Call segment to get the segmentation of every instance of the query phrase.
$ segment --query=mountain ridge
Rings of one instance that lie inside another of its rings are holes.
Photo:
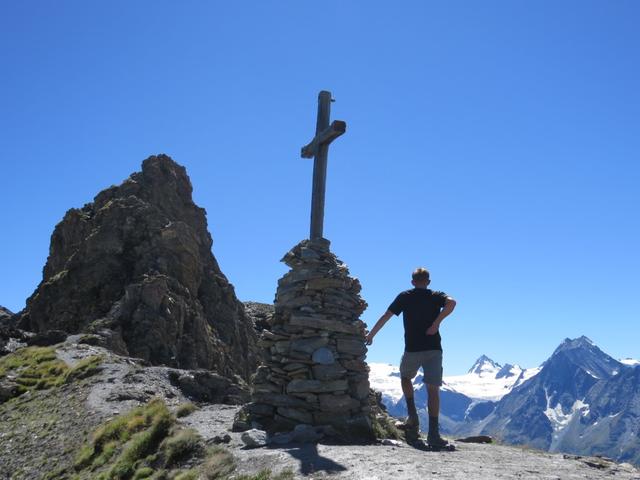
[[[622,461],[640,462],[640,441],[630,435],[640,427],[636,419],[636,403],[640,405],[640,388],[636,374],[640,369],[613,359],[588,338],[583,336],[562,341],[547,360],[539,368],[522,370],[516,380],[505,388],[502,395],[492,399],[478,395],[479,389],[466,391],[454,382],[457,377],[445,377],[441,393],[441,422],[446,433],[460,435],[492,435],[507,443],[549,450],[580,454],[603,454]],[[503,371],[506,366],[515,374],[515,367],[498,364],[485,355],[481,355],[466,375],[458,376],[474,379],[476,388],[483,382],[493,382],[494,387],[502,380],[512,378]],[[404,398],[390,395],[391,386],[387,383],[385,404],[392,415],[401,416],[407,414]],[[421,424],[426,425],[426,397],[421,382],[414,383],[416,404],[420,406]]]

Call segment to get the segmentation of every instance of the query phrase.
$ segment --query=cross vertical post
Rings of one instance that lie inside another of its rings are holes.
[[[318,109],[316,129],[316,135],[308,145],[302,148],[301,155],[304,159],[314,157],[313,182],[311,209],[310,236],[311,240],[323,238],[323,229],[328,149],[331,142],[346,131],[346,123],[338,120],[329,125],[331,101],[332,103],[331,93],[327,91],[321,91],[318,96]]]
[[[323,144],[318,146],[318,151],[315,157],[313,173],[310,233],[310,239],[323,238],[324,207],[325,203],[326,178],[328,151],[328,144]],[[318,109],[316,131],[316,136],[326,129],[329,125],[331,101],[331,93],[326,91],[320,91],[318,98]]]

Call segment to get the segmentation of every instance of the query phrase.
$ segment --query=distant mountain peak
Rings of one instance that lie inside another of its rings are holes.
[[[582,350],[595,352],[599,352],[601,351],[597,345],[591,340],[584,335],[573,339],[569,338],[565,338],[562,342],[556,349],[552,355],[555,355],[560,352],[574,350]]]
[[[549,359],[545,363],[545,365],[568,362],[585,371],[590,375],[598,379],[605,378],[617,374],[622,366],[622,364],[605,353],[591,340],[584,335],[574,339],[566,338],[556,349]]]
[[[564,346],[569,348],[586,347],[592,347],[596,346],[594,342],[586,336],[583,335],[575,339],[565,338],[565,339],[560,346]]]
[[[498,371],[502,368],[502,366],[490,358],[483,354],[476,361],[473,366],[469,369],[468,373],[473,374],[477,374],[479,375],[486,372],[491,372],[495,374]]]

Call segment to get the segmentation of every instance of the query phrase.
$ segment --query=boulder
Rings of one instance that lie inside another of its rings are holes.
[[[0,404],[18,395],[19,390],[19,385],[15,382],[7,378],[2,378],[4,379],[0,379]]]
[[[193,401],[214,403],[237,404],[243,404],[250,399],[248,388],[244,386],[242,380],[238,379],[230,379],[213,372],[205,370],[193,370],[189,371],[179,370],[169,370],[169,378],[171,383],[178,387],[183,393]]]
[[[32,346],[49,346],[64,342],[67,337],[67,333],[63,331],[59,330],[46,330],[48,331],[39,332],[27,339],[27,345]]]
[[[242,433],[241,438],[242,442],[246,445],[247,448],[256,448],[264,446],[267,444],[267,434],[265,431],[256,429],[251,429]]]
[[[298,443],[314,443],[318,441],[323,437],[323,433],[319,432],[317,428],[307,424],[299,424],[294,427],[292,434],[292,441]]]

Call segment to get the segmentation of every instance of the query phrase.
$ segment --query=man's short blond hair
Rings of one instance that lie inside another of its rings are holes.
[[[413,281],[420,283],[427,281],[430,279],[430,275],[429,271],[425,268],[421,267],[417,267],[412,274],[412,277]]]

